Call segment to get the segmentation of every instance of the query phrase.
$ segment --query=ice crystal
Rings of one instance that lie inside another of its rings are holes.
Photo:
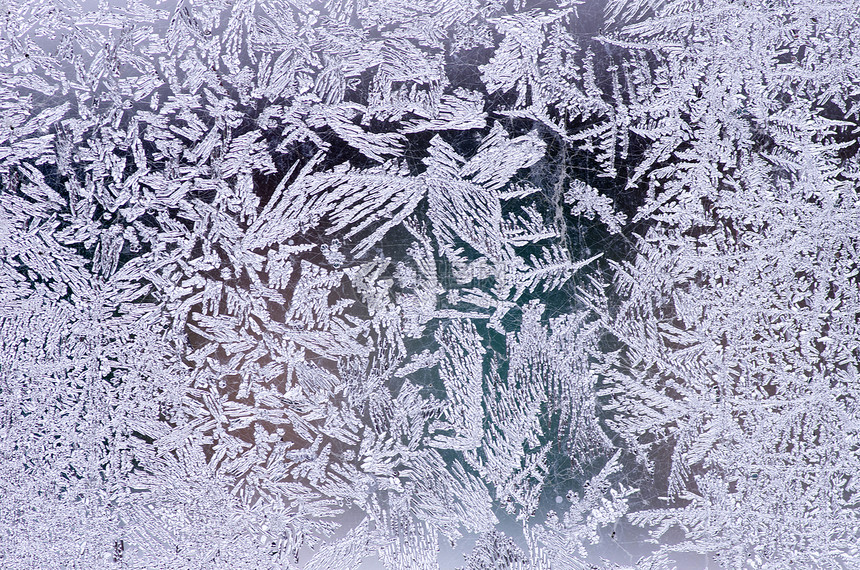
[[[402,1],[30,0],[0,3],[0,561],[3,568],[448,568],[486,569],[855,567],[860,563],[860,407],[860,206],[857,126],[860,95],[860,2],[700,0]]]

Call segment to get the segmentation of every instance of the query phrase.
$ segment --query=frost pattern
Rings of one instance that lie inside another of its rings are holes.
[[[860,3],[638,0],[460,1],[118,0],[114,2],[32,0],[3,3],[0,60],[0,560],[4,568],[519,568],[838,568],[860,566],[860,377],[860,167],[857,136],[860,105]]]

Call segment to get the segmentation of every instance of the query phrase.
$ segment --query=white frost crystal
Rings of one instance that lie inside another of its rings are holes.
[[[11,569],[62,568],[556,569],[615,568],[848,568],[860,566],[860,377],[860,142],[860,3],[815,1],[495,0],[242,1],[198,0],[7,0],[0,5],[0,566]]]

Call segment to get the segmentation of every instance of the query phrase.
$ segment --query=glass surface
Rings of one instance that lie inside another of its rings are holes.
[[[0,4],[0,564],[4,568],[294,568],[317,569],[851,568],[860,566],[858,500],[860,464],[860,212],[858,144],[860,100],[860,2],[844,1],[508,0],[178,0],[25,0]]]

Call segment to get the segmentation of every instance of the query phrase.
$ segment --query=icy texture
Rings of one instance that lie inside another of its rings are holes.
[[[0,565],[5,568],[583,569],[588,568],[844,568],[860,566],[860,160],[860,3],[659,0],[557,1],[360,0],[25,1],[0,3]]]

